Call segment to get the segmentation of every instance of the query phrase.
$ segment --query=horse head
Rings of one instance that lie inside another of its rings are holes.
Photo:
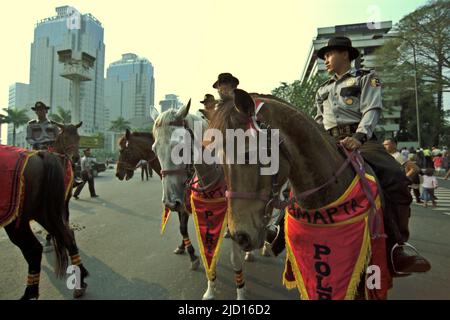
[[[223,168],[228,190],[227,195],[229,202],[228,226],[232,239],[238,243],[243,250],[249,251],[263,246],[266,233],[266,229],[272,214],[274,203],[278,201],[278,194],[283,184],[287,181],[289,166],[284,156],[279,151],[279,136],[277,140],[272,136],[279,131],[275,130],[280,127],[271,120],[278,116],[274,104],[269,105],[268,100],[264,100],[258,95],[251,95],[243,90],[235,89],[234,104],[227,104],[217,111],[209,128],[219,129],[225,138],[227,130],[232,129],[240,129],[246,132],[246,139],[241,143],[235,144],[233,156],[227,146],[224,152]],[[273,129],[265,131],[261,122],[259,128],[254,127],[255,113],[255,101],[264,102],[265,107],[260,109],[258,115],[263,117],[264,125],[271,125]],[[279,165],[274,172],[264,170],[269,165],[260,158],[262,154],[266,156],[269,148],[271,152],[270,161],[278,161]],[[241,161],[235,156],[245,152],[245,162]]]
[[[195,121],[201,121],[203,126],[205,122],[200,117],[189,114],[191,102],[190,100],[187,105],[178,110],[171,109],[159,115],[155,122],[153,132],[155,139],[152,149],[158,158],[162,168],[163,201],[164,205],[172,210],[177,211],[184,208],[185,198],[186,181],[190,178],[190,168],[189,161],[183,160],[190,160],[190,154],[183,154],[179,147],[185,145],[190,148],[192,140],[189,131],[193,129]],[[180,157],[184,159],[180,161]]]
[[[79,151],[79,147],[80,137],[78,133],[78,129],[83,125],[83,121],[76,125],[70,124],[61,124],[57,122],[53,121],[51,122],[58,127],[60,131],[56,139],[55,144],[56,152],[67,155],[71,158],[78,155]]]

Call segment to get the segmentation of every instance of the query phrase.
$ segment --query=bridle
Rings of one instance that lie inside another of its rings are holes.
[[[304,200],[329,185],[337,181],[337,177],[344,172],[347,166],[351,164],[351,159],[347,158],[337,172],[325,183],[315,188],[305,191],[298,195],[290,199],[284,200],[280,200],[280,188],[278,180],[278,172],[272,175],[271,176],[271,190],[269,194],[263,194],[256,192],[226,191],[226,197],[229,199],[254,200],[265,202],[264,221],[268,223],[272,215],[272,208],[279,209],[283,212],[286,207],[299,201]],[[264,103],[262,103],[255,109],[257,110],[256,115],[251,118],[254,123],[261,129],[265,129],[267,133],[267,146],[272,147],[271,140],[271,126],[265,122],[260,113],[257,113]],[[286,159],[290,165],[291,168],[294,168],[292,158],[285,143],[285,139],[280,139],[278,147],[281,153]],[[258,162],[260,169],[262,165]],[[271,148],[267,150],[271,152]]]
[[[185,183],[187,183],[187,182],[193,174],[193,168],[192,164],[185,164],[184,168],[174,169],[169,169],[167,170],[161,169],[161,177],[176,176],[182,176],[186,175],[188,177]],[[175,120],[168,123],[169,126],[181,127],[187,130],[191,136],[192,139],[194,135],[192,131],[188,126],[186,121],[183,119],[179,120]]]

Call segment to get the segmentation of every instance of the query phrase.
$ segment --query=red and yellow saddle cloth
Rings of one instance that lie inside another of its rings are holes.
[[[285,229],[287,257],[283,283],[288,289],[297,288],[302,299],[325,300],[354,299],[361,281],[364,281],[365,295],[367,299],[386,299],[391,280],[387,264],[384,238],[371,239],[368,220],[369,216],[370,204],[363,190],[359,176],[356,176],[352,183],[341,197],[332,203],[320,209],[306,210],[296,204],[286,209]],[[382,215],[381,203],[375,178],[365,174],[375,199],[377,214]],[[371,271],[375,267],[374,277],[378,277],[369,286],[366,282],[367,277],[372,275],[367,273],[369,266]],[[366,279],[362,278],[362,274],[366,274]]]
[[[18,217],[24,198],[25,187],[24,174],[25,168],[30,157],[37,153],[37,152],[10,146],[0,145],[0,223],[0,227],[4,227]]]
[[[25,149],[4,145],[0,145],[0,223],[0,227],[4,227],[18,217],[24,200],[25,184],[24,175],[24,171],[30,157],[35,155],[40,151],[32,151]],[[73,178],[73,173],[71,163],[70,161],[66,161],[65,175],[64,179],[66,200],[72,188]]]
[[[218,255],[223,238],[223,234],[227,225],[227,213],[228,207],[227,198],[225,197],[226,187],[225,180],[206,192],[200,192],[195,190],[199,188],[198,183],[194,184],[191,196],[191,201],[192,213],[194,217],[195,226],[200,247],[200,251],[207,276],[209,280],[215,280],[215,272],[218,259]]]

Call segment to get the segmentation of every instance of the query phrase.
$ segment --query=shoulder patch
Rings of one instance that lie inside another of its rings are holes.
[[[370,86],[373,87],[377,87],[381,86],[381,83],[378,77],[373,77],[370,81]]]

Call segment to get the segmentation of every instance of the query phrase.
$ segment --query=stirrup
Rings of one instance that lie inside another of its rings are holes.
[[[277,240],[280,234],[280,231],[281,229],[279,225],[275,225],[276,235],[272,241],[270,242],[267,241],[267,238],[264,242],[264,246],[266,247],[266,251],[268,252],[270,256],[275,257],[276,257],[275,253],[273,251],[273,245]]]
[[[408,247],[412,249],[418,256],[421,256],[419,252],[415,247],[410,244],[406,242],[404,244],[400,244],[396,243],[391,250],[391,265],[393,270],[395,274],[402,275],[411,275],[412,273],[397,271],[394,264],[393,257],[394,250],[398,248]]]

